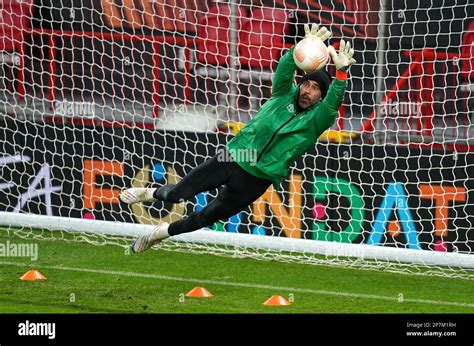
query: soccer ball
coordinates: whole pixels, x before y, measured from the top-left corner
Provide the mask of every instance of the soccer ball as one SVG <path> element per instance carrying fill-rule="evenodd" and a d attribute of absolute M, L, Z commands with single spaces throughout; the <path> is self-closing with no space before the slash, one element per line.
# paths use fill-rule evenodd
<path fill-rule="evenodd" d="M 328 63 L 329 56 L 326 45 L 322 41 L 318 39 L 312 38 L 305 38 L 299 42 L 296 46 L 294 50 L 294 60 L 297 66 L 302 70 L 306 72 L 313 72 L 318 70 L 324 67 Z"/>

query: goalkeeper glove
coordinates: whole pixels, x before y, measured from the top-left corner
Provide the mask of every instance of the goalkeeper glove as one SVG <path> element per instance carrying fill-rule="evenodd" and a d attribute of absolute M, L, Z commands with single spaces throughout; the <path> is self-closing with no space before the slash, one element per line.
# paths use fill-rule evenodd
<path fill-rule="evenodd" d="M 346 42 L 341 39 L 340 44 L 339 50 L 339 54 L 337 54 L 333 46 L 328 46 L 328 51 L 335 66 L 337 70 L 345 72 L 357 61 L 352 57 L 354 53 L 354 49 L 351 49 L 350 42 Z"/>
<path fill-rule="evenodd" d="M 311 29 L 311 31 L 308 24 L 304 25 L 305 34 L 305 38 L 311 38 L 318 39 L 322 41 L 324 41 L 328 39 L 328 38 L 332 36 L 332 33 L 325 27 L 321 27 L 318 31 L 318 25 L 316 24 L 312 24 Z"/>

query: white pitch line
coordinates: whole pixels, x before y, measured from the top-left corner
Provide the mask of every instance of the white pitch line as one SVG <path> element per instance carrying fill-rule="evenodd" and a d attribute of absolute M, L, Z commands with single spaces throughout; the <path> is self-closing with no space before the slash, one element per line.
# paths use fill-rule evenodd
<path fill-rule="evenodd" d="M 129 277 L 149 278 L 161 280 L 187 282 L 207 284 L 225 286 L 229 286 L 245 288 L 262 289 L 276 291 L 284 291 L 302 293 L 306 293 L 318 295 L 327 295 L 341 297 L 381 300 L 398 302 L 400 298 L 396 297 L 346 292 L 319 290 L 300 288 L 275 286 L 250 283 L 237 282 L 219 281 L 214 280 L 185 277 L 179 277 L 163 275 L 108 270 L 83 268 L 62 266 L 34 265 L 34 267 L 56 270 L 71 271 Z M 403 298 L 403 303 L 417 303 L 435 305 L 442 305 L 474 308 L 474 303 L 466 303 L 447 301 L 426 300 L 422 299 Z M 11 262 L 6 262 L 0 261 L 0 265 L 8 265 L 20 267 L 31 266 L 26 264 Z"/>

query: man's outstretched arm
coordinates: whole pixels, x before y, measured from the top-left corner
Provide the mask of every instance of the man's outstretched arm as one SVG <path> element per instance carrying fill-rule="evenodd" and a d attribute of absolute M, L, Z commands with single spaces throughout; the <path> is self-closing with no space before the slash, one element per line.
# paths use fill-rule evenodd
<path fill-rule="evenodd" d="M 292 46 L 289 51 L 284 54 L 280 59 L 273 79 L 272 86 L 272 96 L 283 95 L 291 91 L 294 82 L 296 69 L 297 69 L 296 63 L 294 62 L 293 53 L 295 46 Z"/>
<path fill-rule="evenodd" d="M 336 68 L 336 79 L 332 82 L 327 94 L 318 110 L 318 114 L 315 119 L 318 132 L 322 132 L 330 127 L 334 122 L 337 116 L 339 109 L 343 103 L 345 90 L 347 85 L 348 70 L 356 61 L 353 57 L 354 51 L 351 47 L 349 42 L 341 40 L 340 45 L 339 54 L 337 54 L 333 46 L 329 46 L 328 50 L 332 60 Z"/>

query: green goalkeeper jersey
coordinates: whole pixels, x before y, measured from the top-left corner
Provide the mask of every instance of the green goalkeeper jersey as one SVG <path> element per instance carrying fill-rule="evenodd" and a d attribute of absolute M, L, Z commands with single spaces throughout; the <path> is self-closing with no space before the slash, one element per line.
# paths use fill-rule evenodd
<path fill-rule="evenodd" d="M 297 67 L 293 58 L 293 46 L 287 53 L 282 56 L 278 64 L 273 81 L 271 98 L 267 100 L 257 113 L 228 144 L 228 150 L 233 159 L 246 171 L 254 176 L 272 181 L 274 186 L 278 187 L 282 180 L 286 178 L 290 166 L 303 154 L 314 146 L 319 136 L 334 123 L 339 109 L 342 104 L 347 83 L 346 80 L 334 79 L 329 88 L 326 97 L 309 108 L 298 112 L 297 99 L 299 92 L 299 87 L 294 82 Z M 247 152 L 257 155 L 243 155 Z"/>

